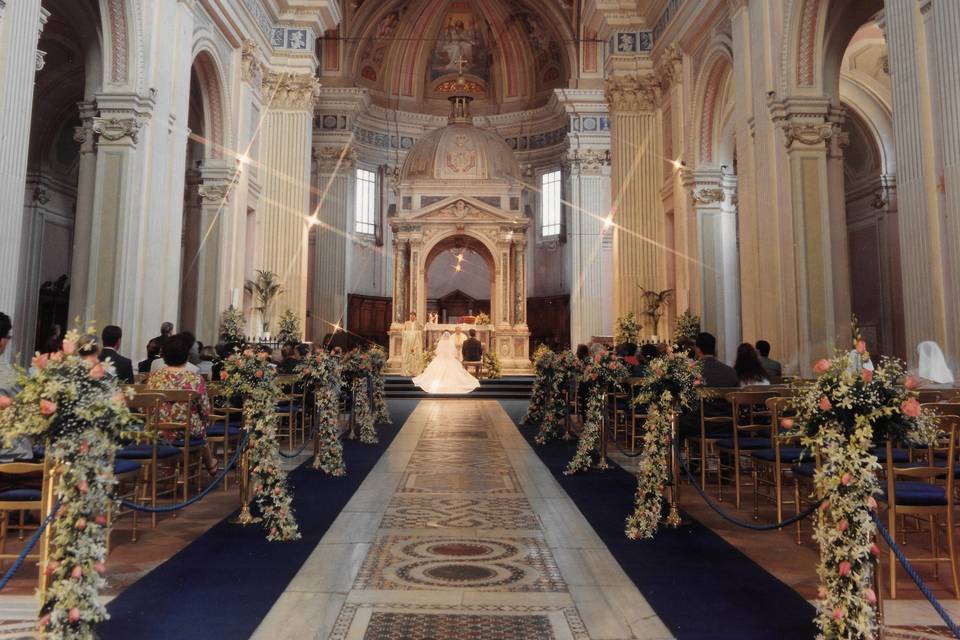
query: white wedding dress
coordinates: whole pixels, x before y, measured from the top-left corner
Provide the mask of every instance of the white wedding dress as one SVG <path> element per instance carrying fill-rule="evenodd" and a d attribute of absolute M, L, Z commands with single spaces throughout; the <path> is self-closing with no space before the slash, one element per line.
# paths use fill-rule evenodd
<path fill-rule="evenodd" d="M 465 369 L 457 358 L 456 347 L 450 332 L 445 332 L 436 347 L 436 355 L 423 373 L 412 379 L 413 383 L 429 394 L 461 394 L 468 393 L 480 386 L 479 381 Z"/>

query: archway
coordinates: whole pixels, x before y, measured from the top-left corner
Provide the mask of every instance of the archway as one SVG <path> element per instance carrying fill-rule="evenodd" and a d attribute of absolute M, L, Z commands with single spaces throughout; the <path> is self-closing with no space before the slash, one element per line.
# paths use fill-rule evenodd
<path fill-rule="evenodd" d="M 207 154 L 204 144 L 206 128 L 205 107 L 196 62 L 191 70 L 188 115 L 188 124 L 191 134 L 187 142 L 186 153 L 183 216 L 183 229 L 181 247 L 181 279 L 178 328 L 197 332 L 198 296 L 199 279 L 198 274 L 199 254 L 203 237 L 203 231 L 201 227 L 201 213 L 202 205 L 199 190 L 202 180 L 202 167 Z"/>
<path fill-rule="evenodd" d="M 436 313 L 442 323 L 457 323 L 462 316 L 475 316 L 481 312 L 492 318 L 492 295 L 495 285 L 494 279 L 495 269 L 493 256 L 483 244 L 468 236 L 454 235 L 435 245 L 426 259 L 424 288 L 427 296 L 427 314 Z"/>

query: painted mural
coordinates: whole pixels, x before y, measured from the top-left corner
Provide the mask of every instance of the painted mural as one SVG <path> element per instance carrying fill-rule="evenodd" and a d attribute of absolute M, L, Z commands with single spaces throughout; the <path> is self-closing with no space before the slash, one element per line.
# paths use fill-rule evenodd
<path fill-rule="evenodd" d="M 458 74 L 462 60 L 464 74 L 478 78 L 486 83 L 490 81 L 490 73 L 489 69 L 490 51 L 484 22 L 476 17 L 468 3 L 462 2 L 453 2 L 450 6 L 437 37 L 437 41 L 431 58 L 430 71 L 431 82 L 448 75 Z"/>

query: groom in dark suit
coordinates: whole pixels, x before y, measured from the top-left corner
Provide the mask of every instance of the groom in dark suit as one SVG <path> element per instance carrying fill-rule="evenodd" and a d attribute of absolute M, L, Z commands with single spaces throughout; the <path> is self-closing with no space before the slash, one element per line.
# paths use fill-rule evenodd
<path fill-rule="evenodd" d="M 478 362 L 482 361 L 483 351 L 483 345 L 476 337 L 476 329 L 470 329 L 468 333 L 469 337 L 464 342 L 461 348 L 463 363 Z"/>
<path fill-rule="evenodd" d="M 113 325 L 107 325 L 103 330 L 101 335 L 103 347 L 99 354 L 99 360 L 103 361 L 108 358 L 113 362 L 117 380 L 121 383 L 133 384 L 134 380 L 132 361 L 124 356 L 120 355 L 119 351 L 122 338 L 122 331 L 120 327 Z"/>

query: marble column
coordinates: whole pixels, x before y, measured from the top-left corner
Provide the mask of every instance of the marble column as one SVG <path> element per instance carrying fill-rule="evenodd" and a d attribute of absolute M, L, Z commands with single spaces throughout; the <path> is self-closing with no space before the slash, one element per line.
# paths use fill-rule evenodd
<path fill-rule="evenodd" d="M 352 201 L 351 178 L 355 158 L 349 145 L 332 145 L 327 144 L 314 147 L 317 157 L 317 205 L 315 212 L 317 222 L 313 230 L 316 235 L 316 257 L 314 261 L 314 289 L 310 294 L 312 298 L 312 314 L 313 334 L 318 341 L 333 330 L 334 325 L 343 326 L 346 314 L 347 294 L 347 246 L 349 239 L 350 206 Z"/>
<path fill-rule="evenodd" d="M 901 0 L 886 0 L 884 16 L 893 106 L 893 124 L 897 161 L 897 183 L 906 349 L 910 363 L 916 365 L 916 345 L 923 340 L 936 340 L 946 353 L 955 353 L 959 345 L 951 342 L 947 327 L 947 315 L 954 316 L 955 299 L 949 297 L 943 266 L 947 259 L 943 239 L 948 233 L 938 191 L 936 140 L 941 135 L 950 138 L 951 132 L 933 121 L 928 53 L 928 34 L 920 3 Z M 943 2 L 935 2 L 947 17 L 953 12 Z M 956 89 L 943 87 L 948 92 Z"/>
<path fill-rule="evenodd" d="M 572 150 L 569 156 L 572 212 L 569 221 L 571 237 L 570 242 L 573 278 L 571 284 L 571 344 L 588 343 L 593 336 L 611 335 L 612 327 L 605 324 L 604 313 L 612 304 L 612 300 L 604 297 L 604 285 L 609 283 L 613 276 L 604 260 L 603 236 L 606 220 L 610 210 L 610 172 L 609 153 L 602 149 Z"/>
<path fill-rule="evenodd" d="M 0 23 L 0 131 L 0 191 L 4 200 L 0 216 L 3 232 L 0 236 L 0 270 L 7 275 L 0 283 L 0 311 L 12 316 L 16 327 L 13 343 L 0 358 L 8 359 L 19 351 L 29 351 L 32 346 L 33 327 L 28 329 L 17 323 L 18 318 L 24 317 L 24 297 L 20 278 L 23 217 L 23 198 L 26 176 L 32 108 L 34 97 L 33 86 L 37 63 L 37 46 L 38 36 L 49 14 L 41 5 L 40 0 L 20 0 L 5 6 Z"/>
<path fill-rule="evenodd" d="M 652 74 L 640 76 L 615 77 L 607 81 L 606 93 L 611 109 L 612 201 L 615 227 L 613 248 L 614 266 L 614 314 L 620 316 L 630 311 L 642 312 L 642 289 L 658 291 L 665 289 L 665 256 L 662 247 L 664 238 L 661 205 L 659 194 L 662 183 L 661 133 L 658 115 L 659 85 Z M 646 326 L 646 334 L 653 334 L 657 328 Z"/>
<path fill-rule="evenodd" d="M 267 72 L 263 80 L 263 94 L 270 104 L 262 128 L 261 161 L 262 190 L 258 224 L 258 268 L 276 273 L 284 289 L 274 302 L 271 317 L 267 319 L 272 330 L 276 327 L 276 319 L 287 309 L 293 310 L 304 324 L 306 308 L 306 275 L 309 224 L 312 114 L 319 86 L 313 74 L 295 74 L 284 72 Z"/>
<path fill-rule="evenodd" d="M 97 114 L 95 102 L 82 102 L 78 104 L 81 126 L 75 128 L 74 139 L 79 145 L 79 157 L 77 195 L 74 220 L 73 249 L 71 259 L 71 286 L 69 308 L 69 318 L 75 318 L 83 315 L 87 293 L 87 279 L 89 274 L 90 248 L 90 239 L 92 231 L 93 200 L 96 186 L 96 168 L 97 162 L 95 136 L 92 127 L 92 120 Z"/>
<path fill-rule="evenodd" d="M 526 243 L 516 239 L 513 243 L 514 266 L 513 271 L 514 278 L 513 291 L 513 321 L 514 329 L 523 330 L 527 329 L 526 315 L 527 311 L 527 304 L 526 285 L 525 281 L 526 275 L 526 266 L 525 262 L 526 250 Z"/>

